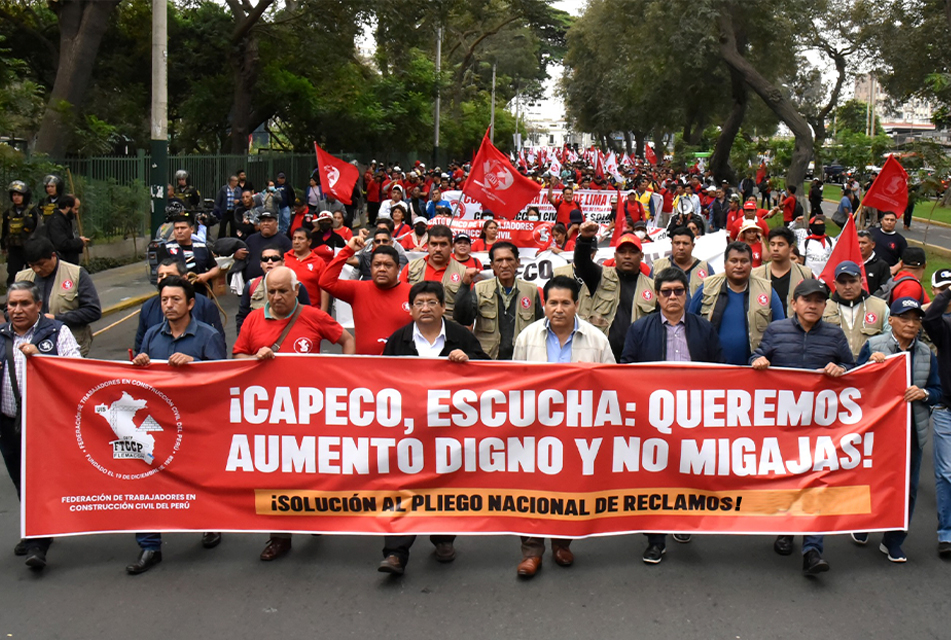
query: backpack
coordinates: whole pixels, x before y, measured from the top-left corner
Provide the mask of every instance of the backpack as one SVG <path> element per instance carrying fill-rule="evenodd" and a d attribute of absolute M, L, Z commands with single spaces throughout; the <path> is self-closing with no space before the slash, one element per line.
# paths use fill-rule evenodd
<path fill-rule="evenodd" d="M 804 209 L 800 201 L 797 199 L 793 214 L 794 220 L 804 216 Z"/>
<path fill-rule="evenodd" d="M 900 284 L 904 282 L 913 282 L 918 283 L 921 288 L 921 295 L 917 298 L 920 304 L 924 304 L 924 291 L 923 287 L 918 279 L 912 276 L 904 276 L 897 279 L 891 278 L 884 284 L 880 288 L 875 294 L 875 296 L 880 298 L 891 304 L 892 300 L 893 290 Z"/>

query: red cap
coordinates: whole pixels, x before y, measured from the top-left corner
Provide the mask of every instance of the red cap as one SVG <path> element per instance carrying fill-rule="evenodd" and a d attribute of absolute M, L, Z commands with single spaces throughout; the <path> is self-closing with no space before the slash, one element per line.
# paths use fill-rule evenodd
<path fill-rule="evenodd" d="M 620 237 L 616 246 L 616 249 L 620 247 L 625 244 L 632 244 L 639 250 L 637 251 L 642 251 L 642 245 L 640 239 L 636 235 L 629 233 L 625 233 Z"/>
<path fill-rule="evenodd" d="M 751 201 L 748 201 L 744 203 L 743 208 L 747 210 L 755 210 L 757 207 L 755 202 Z"/>

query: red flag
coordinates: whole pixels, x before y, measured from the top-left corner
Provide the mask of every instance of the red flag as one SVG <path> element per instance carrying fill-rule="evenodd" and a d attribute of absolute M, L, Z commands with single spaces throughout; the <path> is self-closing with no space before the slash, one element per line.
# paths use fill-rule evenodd
<path fill-rule="evenodd" d="M 538 183 L 519 174 L 507 159 L 489 140 L 487 130 L 472 166 L 471 172 L 462 189 L 464 194 L 478 201 L 486 208 L 491 209 L 499 218 L 512 218 L 539 193 L 542 187 Z"/>
<path fill-rule="evenodd" d="M 881 171 L 866 194 L 862 201 L 862 205 L 884 211 L 889 211 L 901 216 L 907 206 L 908 196 L 907 173 L 894 156 L 889 156 L 886 161 Z"/>
<path fill-rule="evenodd" d="M 834 276 L 836 267 L 843 261 L 851 261 L 857 264 L 860 270 L 864 289 L 868 290 L 867 276 L 864 266 L 864 260 L 861 254 L 854 219 L 850 213 L 849 219 L 841 230 L 827 264 L 818 279 L 824 282 L 833 293 L 835 291 Z"/>
<path fill-rule="evenodd" d="M 352 204 L 352 195 L 354 187 L 359 177 L 359 171 L 357 167 L 323 151 L 315 141 L 315 148 L 321 187 L 324 193 L 330 195 L 345 204 Z"/>
<path fill-rule="evenodd" d="M 646 144 L 645 145 L 645 157 L 648 163 L 652 165 L 657 165 L 657 160 L 656 155 L 651 146 Z"/>
<path fill-rule="evenodd" d="M 596 177 L 604 178 L 603 153 L 599 150 L 596 151 L 596 156 L 595 173 Z"/>
<path fill-rule="evenodd" d="M 625 233 L 627 225 L 626 210 L 625 204 L 626 200 L 626 194 L 618 193 L 618 204 L 615 217 L 615 225 L 610 245 L 615 248 L 621 236 Z"/>

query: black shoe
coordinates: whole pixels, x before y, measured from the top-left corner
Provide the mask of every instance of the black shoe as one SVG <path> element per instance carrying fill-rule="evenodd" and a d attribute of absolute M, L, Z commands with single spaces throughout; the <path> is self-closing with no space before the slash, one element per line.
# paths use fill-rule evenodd
<path fill-rule="evenodd" d="M 945 558 L 951 558 L 951 542 L 948 541 L 938 542 L 938 553 L 940 557 Z"/>
<path fill-rule="evenodd" d="M 201 542 L 202 546 L 207 549 L 213 548 L 219 545 L 222 539 L 221 533 L 217 532 L 205 532 L 202 537 Z"/>
<path fill-rule="evenodd" d="M 673 540 L 679 543 L 687 543 L 691 542 L 692 538 L 691 534 L 673 534 L 672 536 Z"/>
<path fill-rule="evenodd" d="M 14 547 L 14 554 L 17 556 L 25 556 L 28 552 L 25 540 L 21 539 Z"/>
<path fill-rule="evenodd" d="M 28 549 L 27 558 L 24 564 L 35 570 L 42 570 L 46 565 L 46 553 L 42 549 L 36 548 Z"/>
<path fill-rule="evenodd" d="M 378 567 L 378 571 L 389 574 L 399 576 L 403 575 L 405 569 L 403 564 L 397 556 L 393 555 L 389 555 L 382 561 Z"/>
<path fill-rule="evenodd" d="M 645 551 L 642 558 L 645 563 L 650 564 L 658 564 L 662 561 L 663 557 L 666 552 L 666 547 L 662 547 L 657 545 L 649 545 Z"/>
<path fill-rule="evenodd" d="M 435 556 L 437 560 L 442 563 L 446 563 L 451 562 L 455 559 L 456 555 L 453 542 L 440 542 L 435 544 Z"/>
<path fill-rule="evenodd" d="M 784 556 L 791 555 L 793 550 L 793 536 L 784 535 L 777 537 L 774 543 L 774 551 L 778 554 Z"/>
<path fill-rule="evenodd" d="M 138 560 L 134 563 L 127 566 L 126 571 L 130 574 L 134 575 L 144 573 L 162 561 L 162 551 L 143 549 L 140 553 Z"/>
<path fill-rule="evenodd" d="M 803 573 L 806 575 L 816 575 L 820 573 L 828 571 L 830 568 L 829 564 L 822 558 L 820 553 L 816 550 L 809 550 L 803 557 Z"/>

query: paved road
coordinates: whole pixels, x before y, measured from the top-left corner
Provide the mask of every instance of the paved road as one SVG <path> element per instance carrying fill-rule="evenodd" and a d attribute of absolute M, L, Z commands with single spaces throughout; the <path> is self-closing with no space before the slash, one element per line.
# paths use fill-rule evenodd
<path fill-rule="evenodd" d="M 646 566 L 639 560 L 646 543 L 641 535 L 595 538 L 575 542 L 576 565 L 564 570 L 547 557 L 541 573 L 530 583 L 515 578 L 520 546 L 515 537 L 462 537 L 457 541 L 458 559 L 446 566 L 435 562 L 428 541 L 420 539 L 405 577 L 395 580 L 377 572 L 382 539 L 354 536 L 296 537 L 291 555 L 270 564 L 258 561 L 265 534 L 228 535 L 214 551 L 201 549 L 198 534 L 167 534 L 163 563 L 143 576 L 128 576 L 123 569 L 138 553 L 131 534 L 61 538 L 50 548 L 48 569 L 33 574 L 11 550 L 18 537 L 18 505 L 9 482 L 0 482 L 0 638 L 80 639 L 259 638 L 312 638 L 583 639 L 647 637 L 672 640 L 830 638 L 947 638 L 951 563 L 936 558 L 934 482 L 928 447 L 918 508 L 905 550 L 911 560 L 903 566 L 889 564 L 873 543 L 861 549 L 841 535 L 827 541 L 826 556 L 833 570 L 818 580 L 801 577 L 799 556 L 781 557 L 772 552 L 772 539 L 761 537 L 700 536 L 687 546 L 670 542 L 667 557 L 659 566 Z M 124 359 L 135 332 L 133 319 L 97 338 L 93 357 Z M 98 324 L 103 327 L 125 315 L 123 311 Z M 225 305 L 231 317 L 236 306 L 232 297 Z M 228 322 L 229 343 L 233 341 L 233 319 Z"/>
<path fill-rule="evenodd" d="M 910 230 L 904 230 L 900 219 L 897 228 L 898 232 L 907 238 L 919 241 L 931 245 L 951 250 L 951 228 L 935 225 L 930 225 L 920 222 L 916 218 L 913 222 Z M 825 214 L 831 218 L 837 207 L 836 203 L 824 201 L 822 207 Z"/>

